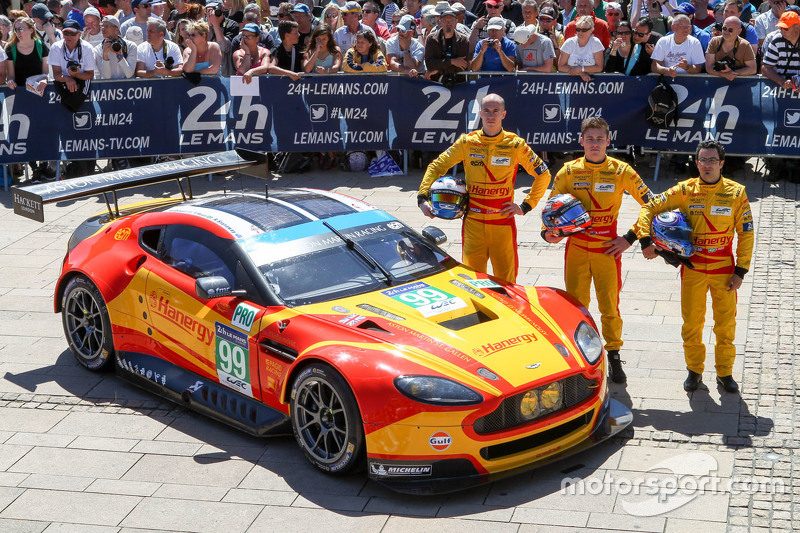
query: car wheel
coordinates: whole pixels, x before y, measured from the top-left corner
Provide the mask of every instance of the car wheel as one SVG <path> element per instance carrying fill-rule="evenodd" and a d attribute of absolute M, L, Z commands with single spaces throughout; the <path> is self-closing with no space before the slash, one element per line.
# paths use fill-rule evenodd
<path fill-rule="evenodd" d="M 321 364 L 312 364 L 299 374 L 293 385 L 291 397 L 291 419 L 294 436 L 308 459 L 316 467 L 331 474 L 342 474 L 363 466 L 364 438 L 360 414 L 353 394 L 344 379 L 331 367 Z"/>
<path fill-rule="evenodd" d="M 113 359 L 112 354 L 114 353 L 110 322 L 106 305 L 98 289 L 86 278 L 82 276 L 76 276 L 69 281 L 65 289 L 62 304 L 62 321 L 65 335 L 71 350 L 80 364 L 91 370 L 100 370 L 108 367 Z"/>

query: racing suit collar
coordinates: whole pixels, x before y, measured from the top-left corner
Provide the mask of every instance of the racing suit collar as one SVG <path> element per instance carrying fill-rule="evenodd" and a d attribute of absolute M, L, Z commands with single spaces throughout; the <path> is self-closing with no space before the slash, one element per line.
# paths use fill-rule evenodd
<path fill-rule="evenodd" d="M 708 182 L 704 180 L 701 176 L 698 176 L 699 184 L 702 186 L 709 187 L 713 187 L 718 185 L 723 181 L 723 177 L 721 174 L 718 179 L 716 181 L 712 182 Z"/>
<path fill-rule="evenodd" d="M 502 127 L 497 134 L 493 135 L 488 135 L 483 128 L 482 130 L 481 128 L 481 136 L 486 139 L 492 139 L 490 140 L 500 139 L 504 137 L 505 131 Z"/>
<path fill-rule="evenodd" d="M 606 163 L 608 159 L 608 156 L 605 156 L 601 161 L 597 162 L 590 161 L 589 159 L 584 156 L 584 160 L 586 164 L 593 165 L 602 165 Z"/>

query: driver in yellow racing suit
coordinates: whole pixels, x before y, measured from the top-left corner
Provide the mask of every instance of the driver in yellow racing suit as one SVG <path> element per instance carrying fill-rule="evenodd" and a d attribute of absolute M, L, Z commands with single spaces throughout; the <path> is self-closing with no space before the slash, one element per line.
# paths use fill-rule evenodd
<path fill-rule="evenodd" d="M 506 117 L 505 101 L 497 94 L 488 94 L 481 101 L 480 113 L 483 129 L 461 135 L 458 140 L 427 167 L 418 192 L 418 205 L 425 215 L 433 218 L 428 193 L 433 182 L 458 163 L 463 163 L 469 203 L 462 227 L 462 248 L 463 264 L 480 272 L 487 272 L 487 262 L 491 261 L 494 276 L 515 283 L 518 271 L 518 263 L 515 215 L 524 215 L 534 207 L 545 193 L 550 181 L 550 173 L 546 165 L 519 136 L 502 129 L 502 120 Z M 514 187 L 519 164 L 535 179 L 530 192 L 519 206 L 514 203 Z"/>
<path fill-rule="evenodd" d="M 588 308 L 590 301 L 590 289 L 593 281 L 601 315 L 601 327 L 609 362 L 610 378 L 614 383 L 625 383 L 626 379 L 619 353 L 622 344 L 622 321 L 619 310 L 619 294 L 622 286 L 621 275 L 621 253 L 628 249 L 637 238 L 635 225 L 623 236 L 617 235 L 617 220 L 624 192 L 628 192 L 640 205 L 646 204 L 652 196 L 648 187 L 628 164 L 607 156 L 606 151 L 610 143 L 609 126 L 600 116 L 584 120 L 581 126 L 581 144 L 584 149 L 584 156 L 565 164 L 556 176 L 551 195 L 569 193 L 579 200 L 591 217 L 591 229 L 571 235 L 567 242 L 565 254 L 565 284 L 567 292 Z M 559 242 L 564 237 L 543 230 L 542 235 L 549 243 Z"/>

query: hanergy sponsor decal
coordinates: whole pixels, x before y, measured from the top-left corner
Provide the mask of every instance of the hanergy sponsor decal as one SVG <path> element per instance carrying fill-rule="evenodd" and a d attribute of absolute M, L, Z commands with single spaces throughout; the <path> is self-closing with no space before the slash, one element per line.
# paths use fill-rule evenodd
<path fill-rule="evenodd" d="M 432 473 L 432 465 L 393 465 L 374 462 L 370 462 L 370 473 L 377 477 L 394 477 L 417 476 L 430 476 Z"/>
<path fill-rule="evenodd" d="M 162 295 L 159 295 L 153 312 L 176 325 L 182 329 L 195 335 L 197 339 L 207 345 L 210 345 L 213 339 L 213 334 L 210 328 L 205 325 L 191 316 L 170 305 L 170 301 Z M 154 300 L 155 293 L 152 293 L 150 301 Z"/>
<path fill-rule="evenodd" d="M 437 451 L 445 451 L 451 446 L 452 442 L 452 437 L 447 433 L 443 431 L 438 431 L 431 435 L 429 439 L 429 443 L 432 448 Z"/>
<path fill-rule="evenodd" d="M 486 343 L 480 347 L 480 351 L 485 355 L 489 355 L 517 346 L 530 343 L 536 340 L 538 338 L 532 333 L 526 333 L 497 342 Z"/>

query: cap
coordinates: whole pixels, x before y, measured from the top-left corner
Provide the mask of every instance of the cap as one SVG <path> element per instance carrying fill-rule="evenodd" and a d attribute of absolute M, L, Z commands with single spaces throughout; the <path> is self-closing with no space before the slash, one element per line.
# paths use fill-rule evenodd
<path fill-rule="evenodd" d="M 494 30 L 505 29 L 505 20 L 501 17 L 493 17 L 489 19 L 487 26 L 486 25 L 487 30 Z"/>
<path fill-rule="evenodd" d="M 361 13 L 362 9 L 359 3 L 355 1 L 347 1 L 344 6 L 340 11 L 344 14 L 345 13 Z"/>
<path fill-rule="evenodd" d="M 776 26 L 780 28 L 787 29 L 800 24 L 800 16 L 796 12 L 790 11 L 785 11 L 781 16 Z"/>
<path fill-rule="evenodd" d="M 131 5 L 132 9 L 140 6 L 146 6 L 151 5 L 151 1 L 149 0 L 132 0 Z"/>
<path fill-rule="evenodd" d="M 465 5 L 460 2 L 456 2 L 451 5 L 451 8 L 457 13 L 465 13 L 466 9 Z"/>
<path fill-rule="evenodd" d="M 295 4 L 292 10 L 292 13 L 298 13 L 311 14 L 311 11 L 308 5 L 301 3 L 297 3 L 299 4 Z"/>
<path fill-rule="evenodd" d="M 606 5 L 605 10 L 608 11 L 608 9 L 613 9 L 617 11 L 622 11 L 622 8 L 620 4 L 616 2 L 607 2 Z"/>
<path fill-rule="evenodd" d="M 785 8 L 785 12 L 794 12 L 798 14 L 800 14 L 800 6 L 794 5 L 789 5 Z"/>
<path fill-rule="evenodd" d="M 451 5 L 446 1 L 438 1 L 435 8 L 437 14 L 440 16 L 450 15 L 455 16 L 455 12 Z"/>
<path fill-rule="evenodd" d="M 554 19 L 556 18 L 556 13 L 554 9 L 554 8 L 547 6 L 540 9 L 539 16 L 546 16 L 550 17 Z"/>
<path fill-rule="evenodd" d="M 438 13 L 436 13 L 436 7 L 432 5 L 428 4 L 427 5 L 423 5 L 421 9 L 421 16 L 426 17 L 424 16 L 429 16 L 433 15 L 434 16 L 438 15 Z"/>
<path fill-rule="evenodd" d="M 47 7 L 47 6 L 43 4 L 38 3 L 32 7 L 31 12 L 31 17 L 37 19 L 48 21 L 52 19 L 53 15 Z"/>
<path fill-rule="evenodd" d="M 105 24 L 109 24 L 113 25 L 119 29 L 121 25 L 119 20 L 116 16 L 107 15 L 102 18 L 101 22 Z"/>
<path fill-rule="evenodd" d="M 81 32 L 82 30 L 80 25 L 77 21 L 70 19 L 68 19 L 63 22 L 62 30 L 73 30 L 77 32 Z"/>
<path fill-rule="evenodd" d="M 487 0 L 483 3 L 488 6 L 498 6 L 503 5 L 503 0 Z"/>
<path fill-rule="evenodd" d="M 241 29 L 241 31 L 245 31 L 250 32 L 256 35 L 260 35 L 260 29 L 258 25 L 254 23 L 251 22 L 244 25 Z"/>
<path fill-rule="evenodd" d="M 92 6 L 90 6 L 84 10 L 83 15 L 84 17 L 89 16 L 94 16 L 98 18 L 99 19 L 103 18 L 102 17 L 98 9 Z"/>
<path fill-rule="evenodd" d="M 519 44 L 523 44 L 527 42 L 531 35 L 535 33 L 536 27 L 532 25 L 521 25 L 523 26 L 517 27 L 513 35 L 513 40 Z"/>
<path fill-rule="evenodd" d="M 205 2 L 205 8 L 213 8 L 222 7 L 222 2 L 219 0 L 209 0 Z"/>
<path fill-rule="evenodd" d="M 142 30 L 139 26 L 132 25 L 127 28 L 125 33 L 124 38 L 133 42 L 137 44 L 137 45 L 142 43 L 144 39 Z"/>
<path fill-rule="evenodd" d="M 416 23 L 414 17 L 411 15 L 404 15 L 396 25 L 397 29 L 404 32 L 416 29 Z"/>
<path fill-rule="evenodd" d="M 680 3 L 673 13 L 689 15 L 694 15 L 696 11 L 695 7 L 689 2 Z"/>
<path fill-rule="evenodd" d="M 260 12 L 261 10 L 260 6 L 258 4 L 254 3 L 249 3 L 245 6 L 244 10 L 244 14 L 252 11 L 255 12 Z"/>

